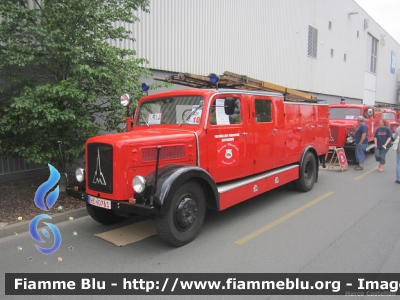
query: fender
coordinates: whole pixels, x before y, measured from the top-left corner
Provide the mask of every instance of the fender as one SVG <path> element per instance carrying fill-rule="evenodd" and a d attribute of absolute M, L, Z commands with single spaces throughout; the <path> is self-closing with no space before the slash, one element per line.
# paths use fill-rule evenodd
<path fill-rule="evenodd" d="M 155 194 L 153 196 L 153 205 L 157 207 L 159 213 L 163 214 L 166 210 L 168 197 L 184 182 L 190 179 L 194 179 L 202 181 L 206 196 L 208 208 L 219 209 L 219 196 L 216 185 L 210 174 L 203 169 L 196 166 L 188 165 L 174 164 L 160 167 L 158 173 L 157 185 Z M 153 189 L 154 181 L 155 170 L 145 177 L 148 184 L 147 189 Z"/>
<path fill-rule="evenodd" d="M 309 152 L 310 152 L 314 155 L 316 162 L 316 178 L 315 182 L 318 182 L 319 166 L 319 161 L 317 152 L 313 146 L 307 146 L 303 151 L 303 152 L 300 158 L 300 171 L 303 164 L 305 157 L 305 155 Z"/>

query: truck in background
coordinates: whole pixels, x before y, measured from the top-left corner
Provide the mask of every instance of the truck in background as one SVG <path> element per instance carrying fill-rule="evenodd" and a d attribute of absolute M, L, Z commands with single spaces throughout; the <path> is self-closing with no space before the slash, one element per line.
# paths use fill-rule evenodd
<path fill-rule="evenodd" d="M 396 130 L 400 123 L 400 106 L 388 105 L 379 105 L 378 108 L 381 108 L 382 115 L 382 119 L 383 119 L 387 120 L 388 124 L 388 126 L 391 130 L 393 134 L 394 134 Z"/>
<path fill-rule="evenodd" d="M 382 118 L 382 110 L 373 106 L 358 104 L 348 104 L 342 99 L 341 104 L 329 104 L 329 124 L 330 134 L 329 147 L 330 151 L 337 147 L 343 147 L 348 161 L 356 162 L 355 152 L 354 134 L 358 126 L 357 119 L 358 116 L 363 116 L 365 121 L 364 121 L 368 128 L 368 140 L 369 144 L 366 151 L 374 152 L 374 135 L 376 130 L 379 126 L 379 122 Z"/>

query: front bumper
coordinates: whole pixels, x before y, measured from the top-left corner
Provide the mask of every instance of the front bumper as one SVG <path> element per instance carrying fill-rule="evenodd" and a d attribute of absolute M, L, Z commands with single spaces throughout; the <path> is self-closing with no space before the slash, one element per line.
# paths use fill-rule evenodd
<path fill-rule="evenodd" d="M 138 203 L 133 204 L 126 201 L 119 201 L 111 200 L 111 208 L 115 214 L 120 215 L 137 215 L 148 216 L 157 212 L 156 208 L 153 206 L 142 204 L 136 204 Z M 89 195 L 82 191 L 76 190 L 72 188 L 67 188 L 66 190 L 68 195 L 79 200 L 83 201 L 88 204 L 89 202 Z"/>

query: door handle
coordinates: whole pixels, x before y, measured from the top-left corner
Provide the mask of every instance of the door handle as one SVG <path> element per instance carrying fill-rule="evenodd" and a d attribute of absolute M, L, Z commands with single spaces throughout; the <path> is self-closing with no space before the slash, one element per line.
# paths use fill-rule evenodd
<path fill-rule="evenodd" d="M 273 128 L 273 132 L 277 132 L 279 130 L 275 128 L 274 130 Z"/>
<path fill-rule="evenodd" d="M 247 134 L 247 132 L 243 132 L 242 135 L 246 136 Z"/>

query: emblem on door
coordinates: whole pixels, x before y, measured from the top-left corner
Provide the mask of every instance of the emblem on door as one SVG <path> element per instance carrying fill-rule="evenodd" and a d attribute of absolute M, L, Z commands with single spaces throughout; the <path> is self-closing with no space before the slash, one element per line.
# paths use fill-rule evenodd
<path fill-rule="evenodd" d="M 232 149 L 226 149 L 225 157 L 228 159 L 229 159 L 233 156 L 232 151 Z"/>

